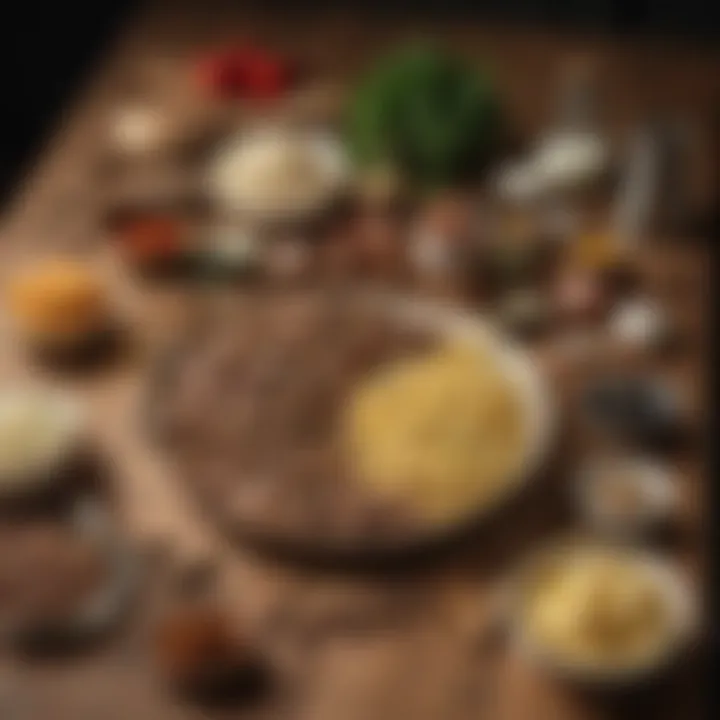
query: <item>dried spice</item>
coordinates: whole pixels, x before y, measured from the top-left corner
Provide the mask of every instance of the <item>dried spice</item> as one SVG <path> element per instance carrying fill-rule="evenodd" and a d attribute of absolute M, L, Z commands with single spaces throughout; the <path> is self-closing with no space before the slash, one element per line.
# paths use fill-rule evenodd
<path fill-rule="evenodd" d="M 159 215 L 148 215 L 128 222 L 121 228 L 119 238 L 122 253 L 132 264 L 144 269 L 155 268 L 177 262 L 184 253 L 185 228 L 182 222 L 174 217 Z"/>
<path fill-rule="evenodd" d="M 569 261 L 572 266 L 581 270 L 598 273 L 611 272 L 614 268 L 624 265 L 626 258 L 624 249 L 615 236 L 608 232 L 594 232 L 584 234 L 569 243 L 568 247 Z"/>
<path fill-rule="evenodd" d="M 31 340 L 46 344 L 64 344 L 82 341 L 106 327 L 109 322 L 109 304 L 105 287 L 94 268 L 82 262 L 65 259 L 45 261 L 16 278 L 10 289 L 10 304 L 21 331 Z"/>
<path fill-rule="evenodd" d="M 222 612 L 209 601 L 197 600 L 182 602 L 168 611 L 158 624 L 155 639 L 156 658 L 162 674 L 175 686 L 185 692 L 208 699 L 230 693 L 234 696 L 250 697 L 261 687 L 264 670 L 254 650 L 233 632 Z"/>

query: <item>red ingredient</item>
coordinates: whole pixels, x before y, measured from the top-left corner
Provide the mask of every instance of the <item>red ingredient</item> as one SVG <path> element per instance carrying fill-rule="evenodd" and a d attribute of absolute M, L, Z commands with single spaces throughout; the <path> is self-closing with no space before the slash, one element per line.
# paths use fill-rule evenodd
<path fill-rule="evenodd" d="M 182 224 L 173 218 L 161 217 L 148 217 L 133 221 L 121 230 L 121 238 L 124 250 L 133 262 L 144 264 L 151 264 L 176 258 L 182 250 Z"/>
<path fill-rule="evenodd" d="M 199 61 L 196 70 L 197 84 L 205 91 L 212 95 L 225 99 L 239 96 L 243 90 L 244 80 L 242 69 L 230 53 L 224 52 L 211 55 Z"/>
<path fill-rule="evenodd" d="M 163 668 L 168 675 L 182 682 L 200 674 L 205 667 L 226 660 L 231 653 L 231 644 L 222 618 L 215 611 L 189 607 L 177 610 L 163 621 L 157 631 L 157 646 L 158 658 Z"/>
<path fill-rule="evenodd" d="M 168 680 L 180 688 L 198 693 L 228 692 L 251 693 L 259 688 L 253 681 L 262 681 L 262 668 L 259 657 L 251 647 L 236 636 L 222 613 L 210 603 L 202 601 L 195 603 L 183 603 L 168 612 L 156 629 L 155 652 L 159 668 Z"/>
<path fill-rule="evenodd" d="M 213 96 L 223 99 L 241 98 L 267 100 L 281 96 L 289 87 L 293 79 L 293 71 L 289 64 L 281 57 L 261 48 L 245 47 L 228 49 L 209 55 L 200 61 L 197 68 L 197 77 L 200 87 Z"/>

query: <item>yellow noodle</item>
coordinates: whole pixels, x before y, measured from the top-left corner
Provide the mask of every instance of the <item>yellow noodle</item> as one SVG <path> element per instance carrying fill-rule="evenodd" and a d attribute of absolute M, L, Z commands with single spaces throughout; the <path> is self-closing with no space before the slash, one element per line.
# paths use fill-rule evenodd
<path fill-rule="evenodd" d="M 396 496 L 412 504 L 427 517 L 449 519 L 470 511 L 491 500 L 517 478 L 525 437 L 522 408 L 516 391 L 497 359 L 486 350 L 452 343 L 427 356 L 405 361 L 379 372 L 358 389 L 351 401 L 348 416 L 349 442 L 361 479 L 376 491 Z"/>

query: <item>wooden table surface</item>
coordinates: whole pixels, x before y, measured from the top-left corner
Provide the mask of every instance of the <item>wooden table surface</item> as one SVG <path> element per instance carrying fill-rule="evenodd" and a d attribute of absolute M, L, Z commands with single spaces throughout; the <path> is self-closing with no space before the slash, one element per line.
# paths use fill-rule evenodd
<path fill-rule="evenodd" d="M 179 113 L 192 112 L 194 98 L 185 89 L 187 61 L 195 51 L 224 38 L 250 37 L 298 54 L 332 81 L 352 76 L 372 54 L 400 39 L 428 33 L 447 38 L 464 52 L 489 58 L 520 130 L 528 133 L 541 122 L 551 101 L 553 72 L 569 54 L 589 52 L 601 61 L 608 83 L 610 127 L 622 128 L 657 101 L 681 109 L 696 126 L 699 140 L 692 192 L 696 203 L 706 203 L 712 190 L 711 117 L 717 95 L 720 63 L 686 49 L 473 27 L 467 23 L 368 18 L 329 11 L 292 17 L 210 3 L 157 3 L 138 17 L 111 52 L 9 207 L 0 230 L 0 281 L 4 282 L 25 260 L 60 251 L 93 258 L 116 290 L 136 339 L 127 358 L 100 374 L 72 380 L 56 378 L 77 388 L 88 400 L 97 439 L 108 458 L 121 516 L 130 536 L 141 546 L 161 541 L 184 558 L 218 557 L 222 595 L 241 625 L 266 640 L 283 675 L 276 697 L 256 707 L 219 713 L 223 717 L 340 720 L 492 718 L 496 720 L 590 720 L 622 717 L 697 718 L 700 689 L 688 664 L 659 688 L 611 699 L 591 697 L 544 676 L 509 653 L 487 661 L 476 646 L 498 581 L 512 562 L 565 526 L 562 491 L 552 479 L 512 509 L 514 513 L 455 551 L 418 568 L 357 577 L 307 569 L 290 569 L 225 542 L 175 483 L 169 468 L 148 446 L 136 418 L 146 367 L 158 343 L 172 331 L 174 316 L 183 306 L 173 292 L 137 285 L 108 250 L 102 227 L 104 135 L 111 110 L 141 92 Z M 7 720 L 86 720 L 122 718 L 177 720 L 205 717 L 204 711 L 179 703 L 157 683 L 147 653 L 152 601 L 140 606 L 125 637 L 94 653 L 56 666 L 21 665 L 0 658 L 0 701 L 18 709 Z M 701 453 L 691 452 L 673 459 L 682 474 L 683 498 L 680 539 L 669 548 L 702 587 L 704 471 Z M 649 251 L 670 266 L 686 263 L 692 277 L 677 301 L 700 339 L 705 335 L 707 267 L 704 249 L 676 244 Z M 702 340 L 689 356 L 666 368 L 702 417 L 705 392 Z M 4 385 L 39 376 L 3 323 L 0 347 L 0 377 Z M 298 634 L 272 641 L 284 616 L 293 617 Z M 152 594 L 159 581 L 150 572 L 145 592 Z"/>

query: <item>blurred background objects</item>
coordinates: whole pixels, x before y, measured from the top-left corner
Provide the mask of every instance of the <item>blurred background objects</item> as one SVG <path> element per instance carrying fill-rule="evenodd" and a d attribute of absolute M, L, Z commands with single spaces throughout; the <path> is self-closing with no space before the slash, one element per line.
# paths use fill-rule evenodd
<path fill-rule="evenodd" d="M 136 0 L 112 0 L 91 4 L 77 0 L 57 4 L 36 1 L 4 3 L 2 12 L 0 52 L 4 94 L 3 126 L 5 131 L 0 147 L 0 201 L 4 198 L 38 151 L 62 109 L 69 102 L 120 28 L 144 4 Z M 370 9 L 413 17 L 420 14 L 445 15 L 467 15 L 480 22 L 487 20 L 521 26 L 582 31 L 625 36 L 652 35 L 695 45 L 712 43 L 716 32 L 714 1 L 710 0 L 447 0 L 395 0 L 391 2 L 343 0 L 348 9 Z M 321 13 L 330 6 L 337 12 L 339 3 L 272 0 L 263 4 L 282 12 Z"/>

